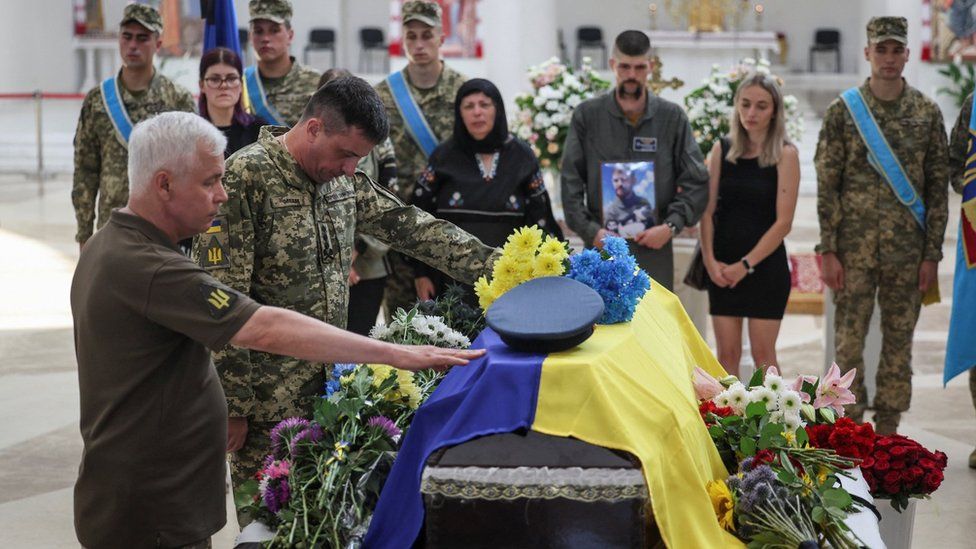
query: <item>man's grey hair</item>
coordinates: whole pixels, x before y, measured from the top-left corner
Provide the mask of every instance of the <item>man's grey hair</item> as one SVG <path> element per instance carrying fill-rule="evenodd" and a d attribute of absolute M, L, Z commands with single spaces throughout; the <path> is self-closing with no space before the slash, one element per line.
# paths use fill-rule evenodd
<path fill-rule="evenodd" d="M 201 144 L 207 152 L 215 156 L 223 156 L 227 141 L 223 133 L 208 121 L 198 115 L 185 112 L 164 112 L 137 124 L 131 134 L 128 147 L 128 173 L 131 193 L 136 193 L 145 190 L 155 173 L 164 170 L 172 174 L 181 175 L 194 168 L 198 161 L 198 148 Z"/>

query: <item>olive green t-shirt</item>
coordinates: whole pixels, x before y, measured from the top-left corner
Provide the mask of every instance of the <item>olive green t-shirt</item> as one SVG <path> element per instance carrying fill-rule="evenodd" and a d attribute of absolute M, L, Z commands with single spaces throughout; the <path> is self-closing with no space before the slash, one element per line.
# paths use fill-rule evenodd
<path fill-rule="evenodd" d="M 260 305 L 220 283 L 180 253 L 164 233 L 143 218 L 115 210 L 108 224 L 86 242 L 72 281 L 71 298 L 80 390 L 80 425 L 84 448 L 74 495 L 75 529 L 84 547 L 172 547 L 207 539 L 226 523 L 224 491 L 227 411 L 223 392 L 209 353 L 225 346 Z"/>

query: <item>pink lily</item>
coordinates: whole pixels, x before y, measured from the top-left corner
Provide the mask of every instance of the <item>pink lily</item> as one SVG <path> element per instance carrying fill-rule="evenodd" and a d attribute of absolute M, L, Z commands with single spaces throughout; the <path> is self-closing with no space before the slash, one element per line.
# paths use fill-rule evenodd
<path fill-rule="evenodd" d="M 843 405 L 856 403 L 856 399 L 854 395 L 849 389 L 856 375 L 856 369 L 852 369 L 842 376 L 838 365 L 834 362 L 827 373 L 821 380 L 817 390 L 817 397 L 813 404 L 814 408 L 832 407 L 840 417 L 844 415 Z"/>
<path fill-rule="evenodd" d="M 697 400 L 708 400 L 713 398 L 725 390 L 721 383 L 716 379 L 699 367 L 695 367 L 693 373 L 693 384 Z"/>
<path fill-rule="evenodd" d="M 802 390 L 804 382 L 812 384 L 816 383 L 818 377 L 814 376 L 800 375 L 794 381 L 790 387 L 790 389 L 800 394 L 801 400 L 805 403 L 809 403 L 811 400 L 811 396 Z"/>

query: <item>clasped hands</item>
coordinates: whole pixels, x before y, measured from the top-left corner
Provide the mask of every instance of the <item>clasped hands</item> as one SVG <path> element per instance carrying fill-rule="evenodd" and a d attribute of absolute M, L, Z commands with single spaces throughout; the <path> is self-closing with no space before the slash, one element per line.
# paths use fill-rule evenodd
<path fill-rule="evenodd" d="M 722 288 L 734 288 L 748 273 L 744 265 L 741 261 L 730 264 L 724 263 L 713 259 L 711 260 L 705 260 L 705 266 L 710 278 L 715 285 Z"/>
<path fill-rule="evenodd" d="M 665 224 L 654 226 L 639 233 L 635 236 L 634 241 L 638 244 L 645 247 L 653 249 L 662 249 L 672 238 L 671 228 Z M 603 247 L 603 239 L 607 236 L 620 236 L 605 229 L 599 229 L 593 241 L 593 246 L 599 249 Z"/>

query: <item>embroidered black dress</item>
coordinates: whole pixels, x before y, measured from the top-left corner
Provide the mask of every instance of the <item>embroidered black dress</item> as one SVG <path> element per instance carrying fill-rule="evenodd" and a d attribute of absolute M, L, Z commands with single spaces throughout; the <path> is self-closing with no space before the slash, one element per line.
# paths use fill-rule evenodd
<path fill-rule="evenodd" d="M 729 140 L 722 138 L 722 161 L 718 200 L 714 221 L 713 252 L 717 261 L 731 264 L 741 261 L 775 222 L 778 175 L 776 166 L 760 167 L 757 158 L 747 159 L 739 158 L 735 164 L 724 160 L 730 146 Z M 708 290 L 711 315 L 782 320 L 791 288 L 791 282 L 785 245 L 781 244 L 775 251 L 755 267 L 755 272 L 746 276 L 735 288 L 719 288 L 708 279 Z"/>
<path fill-rule="evenodd" d="M 486 171 L 477 155 L 463 151 L 450 138 L 435 149 L 428 160 L 428 165 L 418 179 L 413 203 L 436 217 L 452 222 L 490 246 L 500 247 L 515 229 L 525 226 L 537 225 L 548 233 L 562 239 L 562 233 L 553 216 L 549 197 L 544 185 L 538 162 L 528 145 L 510 135 L 501 148 L 492 155 L 491 167 Z M 427 276 L 434 281 L 439 294 L 452 279 L 436 270 L 417 262 L 415 269 L 416 277 Z"/>

